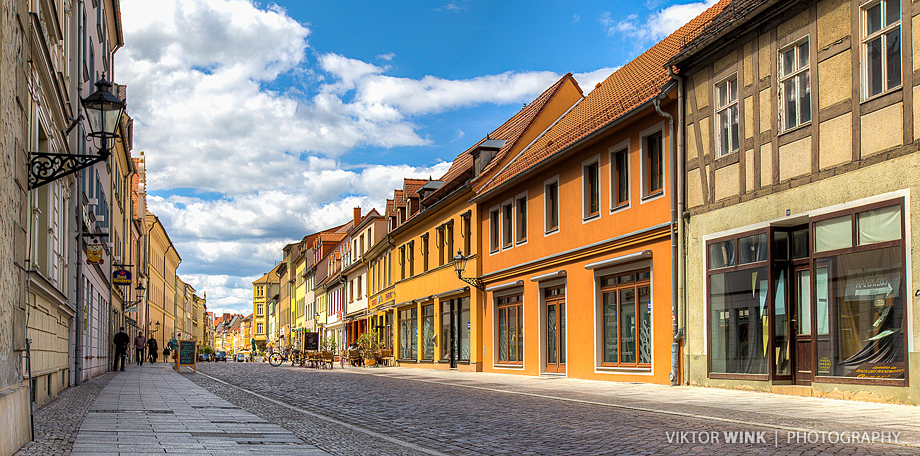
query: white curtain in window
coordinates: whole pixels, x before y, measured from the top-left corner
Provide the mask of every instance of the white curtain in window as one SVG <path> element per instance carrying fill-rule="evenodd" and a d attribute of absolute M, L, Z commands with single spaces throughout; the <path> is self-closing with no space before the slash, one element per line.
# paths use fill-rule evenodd
<path fill-rule="evenodd" d="M 821 221 L 815 224 L 815 252 L 819 252 L 852 247 L 851 219 L 850 215 Z"/>
<path fill-rule="evenodd" d="M 901 215 L 900 206 L 892 206 L 863 212 L 857 214 L 858 245 L 865 245 L 887 241 L 897 240 L 901 238 Z"/>

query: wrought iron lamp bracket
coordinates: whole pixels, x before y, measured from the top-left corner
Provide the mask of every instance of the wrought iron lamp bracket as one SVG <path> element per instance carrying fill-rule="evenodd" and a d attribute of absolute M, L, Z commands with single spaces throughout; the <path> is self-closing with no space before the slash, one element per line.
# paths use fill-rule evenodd
<path fill-rule="evenodd" d="M 30 152 L 29 191 L 63 177 L 77 172 L 83 169 L 105 160 L 109 157 L 110 153 L 107 149 L 96 155 L 62 154 L 39 152 Z"/>
<path fill-rule="evenodd" d="M 485 287 L 481 279 L 477 278 L 469 278 L 463 277 L 461 273 L 457 271 L 458 278 L 463 281 L 477 289 L 481 291 L 485 291 Z"/>

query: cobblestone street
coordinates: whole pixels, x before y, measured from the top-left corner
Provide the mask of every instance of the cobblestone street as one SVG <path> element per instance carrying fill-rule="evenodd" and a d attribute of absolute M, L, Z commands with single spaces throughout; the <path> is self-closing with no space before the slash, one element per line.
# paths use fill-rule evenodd
<path fill-rule="evenodd" d="M 233 404 L 288 429 L 307 442 L 333 454 L 573 454 L 784 454 L 920 454 L 919 428 L 911 424 L 918 412 L 912 407 L 695 388 L 670 388 L 569 380 L 562 378 L 540 378 L 386 368 L 317 370 L 286 367 L 275 368 L 259 363 L 218 363 L 200 365 L 200 375 L 187 375 L 192 381 Z M 656 399 L 635 394 L 640 389 L 663 393 Z M 849 416 L 820 420 L 822 403 L 828 416 L 846 412 Z M 747 443 L 725 442 L 733 437 L 749 439 Z M 760 414 L 745 409 L 760 406 Z"/>

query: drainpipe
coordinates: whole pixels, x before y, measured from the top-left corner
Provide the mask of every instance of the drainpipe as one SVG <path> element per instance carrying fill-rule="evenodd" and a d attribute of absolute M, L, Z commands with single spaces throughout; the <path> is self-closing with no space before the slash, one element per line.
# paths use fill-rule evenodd
<path fill-rule="evenodd" d="M 678 322 L 678 272 L 677 268 L 678 254 L 677 238 L 675 230 L 677 218 L 676 171 L 674 164 L 676 163 L 676 144 L 674 122 L 673 116 L 661 110 L 660 103 L 674 87 L 676 81 L 672 80 L 662 90 L 660 94 L 652 100 L 657 113 L 668 119 L 669 125 L 670 173 L 670 181 L 669 186 L 671 190 L 670 230 L 671 252 L 672 323 L 671 366 L 671 371 L 669 375 L 671 386 L 679 385 L 679 343 L 681 335 L 679 331 Z"/>
<path fill-rule="evenodd" d="M 684 144 L 685 130 L 684 93 L 684 81 L 682 77 L 674 73 L 673 67 L 668 67 L 670 77 L 678 81 L 678 99 L 677 152 L 678 156 L 677 167 L 677 187 L 678 247 L 679 256 L 678 261 L 678 275 L 679 301 L 681 308 L 681 316 L 680 323 L 682 327 L 679 331 L 680 340 L 677 342 L 683 342 L 683 329 L 687 324 L 686 273 L 686 241 L 685 237 L 686 223 L 684 216 L 686 195 L 685 190 L 685 175 L 686 153 Z M 689 356 L 685 349 L 681 381 L 685 384 L 689 384 Z"/>

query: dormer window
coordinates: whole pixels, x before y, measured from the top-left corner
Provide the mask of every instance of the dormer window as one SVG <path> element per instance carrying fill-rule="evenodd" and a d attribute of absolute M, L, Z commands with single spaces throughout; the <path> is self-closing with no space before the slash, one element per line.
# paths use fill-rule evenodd
<path fill-rule="evenodd" d="M 481 143 L 477 149 L 472 153 L 473 157 L 473 177 L 478 176 L 482 171 L 491 161 L 505 144 L 505 140 L 495 140 L 487 139 Z"/>

